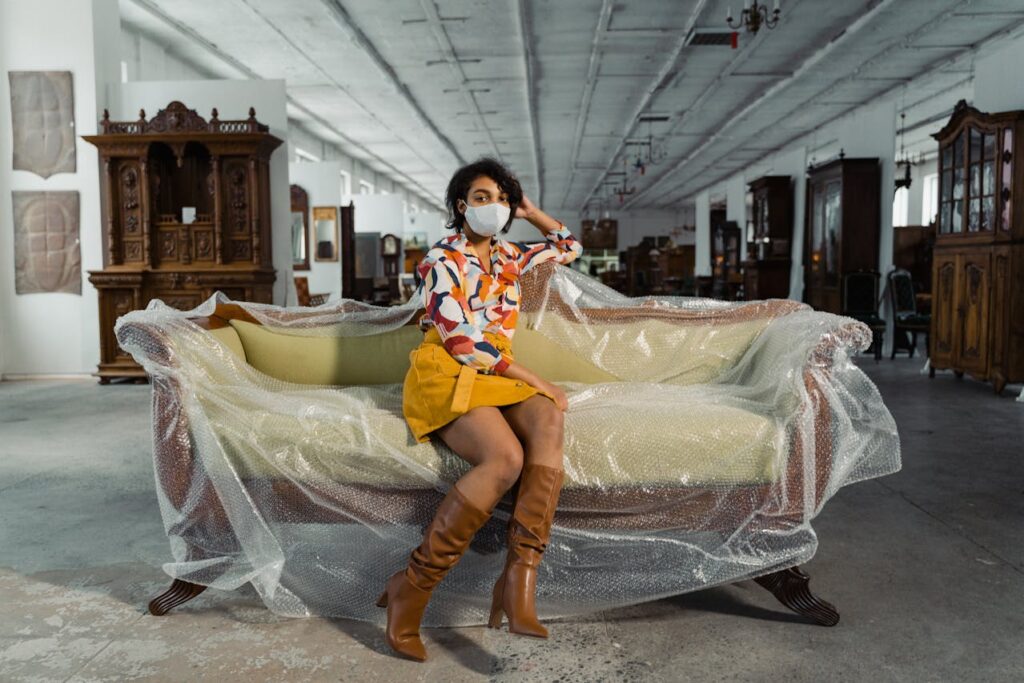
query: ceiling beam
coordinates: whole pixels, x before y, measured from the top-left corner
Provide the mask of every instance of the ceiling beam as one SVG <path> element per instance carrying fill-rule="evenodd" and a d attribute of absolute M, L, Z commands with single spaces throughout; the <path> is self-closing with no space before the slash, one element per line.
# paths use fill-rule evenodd
<path fill-rule="evenodd" d="M 647 108 L 656 93 L 664 88 L 678 77 L 677 64 L 681 58 L 689 35 L 696 25 L 699 18 L 708 4 L 708 0 L 698 0 L 667 59 L 660 70 L 645 90 L 633 112 L 626 124 L 624 132 L 604 171 L 579 206 L 584 208 L 598 189 L 603 187 L 606 175 L 616 164 L 616 159 L 625 147 L 626 140 L 632 136 L 639 117 Z"/>
<path fill-rule="evenodd" d="M 994 31 L 975 43 L 973 48 L 965 50 L 953 56 L 937 60 L 924 68 L 907 82 L 931 75 L 968 57 L 973 58 L 979 53 L 995 49 L 994 45 L 998 36 L 1006 37 L 1024 34 L 1024 17 L 1009 26 Z M 802 138 L 838 120 L 852 112 L 857 107 L 852 107 L 831 117 L 808 132 L 801 133 L 785 141 L 778 146 L 776 151 L 797 143 Z M 905 38 L 904 42 L 911 40 L 913 36 L 931 24 L 958 16 L 954 10 L 950 9 L 931 20 L 917 29 L 910 35 Z M 688 192 L 683 201 L 687 200 L 712 185 L 716 184 L 733 175 L 733 173 L 720 174 L 715 180 L 709 182 L 694 190 Z M 872 63 L 890 51 L 901 46 L 897 43 L 887 48 L 861 65 L 860 69 Z M 893 86 L 879 93 L 872 95 L 872 99 L 881 99 L 900 87 L 906 87 L 906 84 Z M 669 195 L 679 191 L 689 179 L 669 191 Z M 835 88 L 835 84 L 828 89 Z M 942 92 L 949 92 L 945 88 Z"/>
<path fill-rule="evenodd" d="M 533 144 L 534 170 L 537 186 L 536 206 L 542 206 L 544 193 L 544 172 L 541 151 L 537 113 L 536 81 L 537 77 L 536 60 L 533 48 L 533 31 L 528 6 L 529 0 L 517 0 L 517 13 L 519 20 L 520 37 L 522 43 L 524 64 L 526 80 L 526 93 L 530 124 L 530 133 Z"/>
<path fill-rule="evenodd" d="M 434 159 L 424 155 L 415 141 L 409 142 L 378 116 L 377 111 L 363 104 L 355 94 L 344 84 L 340 82 L 315 59 L 308 54 L 302 45 L 293 40 L 277 23 L 271 21 L 248 0 L 238 0 L 259 20 L 278 35 L 293 50 L 300 55 L 329 83 L 348 98 L 371 119 L 390 133 L 426 166 L 433 168 L 436 173 L 442 173 L 434 164 Z M 365 51 L 374 50 L 367 53 L 378 68 L 385 72 L 395 73 L 386 62 L 379 61 L 373 55 L 378 54 L 357 26 L 353 25 L 342 29 L 354 44 Z M 447 138 L 436 129 L 410 94 L 407 102 L 420 117 L 423 123 L 432 130 L 442 144 L 458 159 L 458 155 Z M 331 14 L 336 23 L 343 20 Z M 330 12 L 330 0 L 324 0 Z M 356 32 L 355 37 L 346 31 Z"/>
<path fill-rule="evenodd" d="M 398 76 L 391 64 L 386 60 L 373 43 L 338 0 L 322 0 L 338 27 L 348 36 L 350 40 L 366 53 L 396 91 L 412 109 L 420 120 L 448 150 L 459 163 L 464 163 L 462 156 L 450 140 L 438 127 L 426 112 L 406 85 Z"/>
<path fill-rule="evenodd" d="M 164 13 L 152 0 L 129 0 L 138 7 L 185 39 L 190 41 L 232 69 L 250 79 L 262 81 L 262 77 L 239 60 L 219 48 L 190 27 Z M 418 188 L 420 197 L 424 202 L 441 210 L 442 206 L 432 192 L 410 176 L 395 167 L 391 163 L 377 155 L 360 143 L 350 138 L 331 124 L 292 97 L 287 96 L 287 104 L 298 110 L 328 130 L 352 148 L 357 149 L 368 157 L 374 159 L 393 173 L 394 177 L 403 179 L 408 188 Z M 178 59 L 190 63 L 187 55 L 177 54 Z M 314 137 L 323 138 L 310 131 Z"/>
<path fill-rule="evenodd" d="M 711 145 L 736 123 L 802 77 L 839 47 L 847 43 L 883 11 L 893 4 L 894 0 L 882 0 L 849 25 L 847 29 L 831 40 L 807 59 L 789 76 L 777 81 L 716 129 L 706 140 L 693 151 L 664 171 L 643 189 L 634 194 L 621 208 L 626 209 L 688 164 Z M 746 140 L 753 136 L 747 136 Z"/>
<path fill-rule="evenodd" d="M 587 73 L 580 105 L 578 111 L 570 157 L 569 174 L 565 184 L 565 192 L 559 206 L 565 206 L 575 178 L 580 147 L 584 128 L 589 115 L 590 106 L 594 89 L 596 82 L 597 72 L 600 62 L 600 46 L 608 27 L 613 6 L 612 0 L 603 0 L 601 8 L 598 14 L 598 19 L 592 38 Z"/>
<path fill-rule="evenodd" d="M 471 112 L 475 114 L 479 127 L 485 132 L 498 159 L 503 160 L 501 153 L 474 94 L 448 35 L 444 27 L 434 0 L 420 0 L 420 4 L 442 56 L 442 61 L 447 63 L 457 82 L 460 87 L 460 91 L 471 108 Z M 459 164 L 465 164 L 465 160 L 459 155 Z"/>

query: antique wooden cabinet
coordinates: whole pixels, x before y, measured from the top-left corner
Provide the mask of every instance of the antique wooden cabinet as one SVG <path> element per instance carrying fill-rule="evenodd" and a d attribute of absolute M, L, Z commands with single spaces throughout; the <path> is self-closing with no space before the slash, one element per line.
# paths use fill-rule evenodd
<path fill-rule="evenodd" d="M 82 137 L 98 148 L 102 164 L 103 270 L 89 272 L 89 281 L 98 289 L 100 325 L 100 363 L 96 374 L 103 384 L 116 377 L 145 378 L 145 371 L 118 346 L 112 330 L 116 319 L 128 311 L 146 307 L 152 298 L 181 309 L 192 309 L 219 289 L 232 298 L 272 304 L 272 287 L 276 276 L 272 263 L 269 182 L 269 157 L 282 142 L 257 121 L 251 107 L 248 120 L 220 121 L 215 108 L 209 122 L 176 100 L 147 121 L 143 111 L 137 121 L 114 122 L 105 110 L 101 134 Z"/>
<path fill-rule="evenodd" d="M 841 153 L 836 159 L 809 167 L 806 192 L 806 210 L 804 250 L 804 301 L 816 309 L 841 314 L 842 275 L 860 270 L 878 271 L 880 228 L 880 166 L 877 158 L 847 158 Z"/>
<path fill-rule="evenodd" d="M 793 194 L 790 176 L 764 176 L 748 184 L 753 200 L 753 241 L 748 244 L 747 258 L 743 264 L 745 298 L 749 300 L 772 298 L 785 298 L 789 297 L 791 258 L 791 244 L 793 213 Z"/>
<path fill-rule="evenodd" d="M 997 393 L 1009 382 L 1024 382 L 1024 209 L 1020 200 L 1024 184 L 1024 172 L 1017 160 L 1024 151 L 1024 110 L 988 114 L 979 111 L 960 99 L 947 125 L 932 136 L 939 142 L 939 211 L 933 263 L 930 369 L 953 369 L 959 377 L 966 372 L 980 380 L 992 382 Z"/>

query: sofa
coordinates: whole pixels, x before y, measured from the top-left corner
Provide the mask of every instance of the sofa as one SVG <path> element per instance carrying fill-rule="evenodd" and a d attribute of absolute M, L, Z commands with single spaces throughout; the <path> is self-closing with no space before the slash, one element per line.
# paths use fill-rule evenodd
<path fill-rule="evenodd" d="M 872 342 L 869 327 L 785 298 L 733 303 L 693 297 L 626 297 L 566 266 L 540 265 L 523 278 L 521 307 L 512 346 L 515 359 L 566 390 L 565 480 L 536 594 L 540 617 L 566 617 L 753 578 L 784 605 L 820 625 L 838 623 L 836 607 L 811 593 L 805 565 L 818 546 L 811 522 L 840 487 L 900 470 L 899 433 L 876 388 L 850 358 Z M 145 368 L 152 384 L 153 454 L 159 504 L 174 560 L 163 565 L 173 583 L 148 604 L 151 614 L 163 615 L 210 587 L 231 590 L 250 582 L 273 612 L 293 616 L 337 616 L 383 623 L 383 614 L 369 602 L 385 578 L 404 562 L 449 486 L 470 467 L 439 440 L 416 444 L 401 414 L 401 387 L 411 351 L 424 337 L 416 323 L 423 311 L 415 298 L 404 306 L 380 307 L 345 299 L 313 307 L 282 307 L 232 300 L 218 291 L 194 310 L 178 311 L 155 299 L 146 309 L 122 315 L 114 328 L 119 344 Z M 508 492 L 428 606 L 423 626 L 483 624 L 491 585 L 500 570 L 513 491 Z"/>

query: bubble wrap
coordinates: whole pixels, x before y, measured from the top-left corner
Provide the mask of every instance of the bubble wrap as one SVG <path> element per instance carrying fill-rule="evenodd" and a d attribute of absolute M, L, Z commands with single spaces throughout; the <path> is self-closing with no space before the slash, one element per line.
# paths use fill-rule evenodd
<path fill-rule="evenodd" d="M 896 426 L 876 387 L 849 357 L 870 344 L 871 330 L 863 323 L 786 299 L 733 302 L 678 296 L 627 297 L 567 266 L 545 262 L 523 277 L 521 308 L 512 347 L 517 361 L 565 389 L 570 406 L 565 416 L 565 479 L 548 546 L 538 573 L 537 606 L 540 618 L 568 617 L 752 578 L 809 561 L 817 549 L 817 536 L 810 523 L 839 487 L 900 470 L 900 445 Z M 219 291 L 191 311 L 178 311 L 157 300 L 116 320 L 115 337 L 151 377 L 155 472 L 159 504 L 174 560 L 162 568 L 176 578 L 229 591 L 251 582 L 270 611 L 287 616 L 333 616 L 384 624 L 386 612 L 372 604 L 389 576 L 404 566 L 447 490 L 470 466 L 438 439 L 417 445 L 402 416 L 402 377 L 408 366 L 408 352 L 423 336 L 414 326 L 421 312 L 419 292 L 404 306 L 380 307 L 345 299 L 315 307 L 282 307 L 231 300 Z M 240 358 L 211 332 L 229 318 L 242 318 L 276 334 L 323 338 L 383 349 L 388 335 L 413 333 L 387 383 L 297 383 L 276 378 Z M 460 560 L 435 590 L 422 622 L 425 627 L 485 624 L 492 588 L 505 560 L 505 529 L 512 503 L 510 490 Z"/>

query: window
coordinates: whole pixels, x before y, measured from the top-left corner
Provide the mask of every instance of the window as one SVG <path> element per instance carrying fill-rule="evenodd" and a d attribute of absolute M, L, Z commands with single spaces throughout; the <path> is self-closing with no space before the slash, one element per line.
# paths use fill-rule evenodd
<path fill-rule="evenodd" d="M 926 225 L 932 224 L 936 221 L 938 210 L 938 172 L 924 177 L 923 182 L 922 213 L 921 224 Z"/>
<path fill-rule="evenodd" d="M 374 188 L 373 184 L 366 181 L 359 181 L 360 191 L 361 194 L 373 194 Z"/>
<path fill-rule="evenodd" d="M 128 83 L 128 66 L 126 61 L 120 61 L 121 79 L 121 83 Z"/>
<path fill-rule="evenodd" d="M 901 227 L 907 225 L 908 204 L 908 188 L 899 188 L 895 194 L 892 211 L 892 223 L 894 227 Z"/>
<path fill-rule="evenodd" d="M 347 196 L 351 195 L 351 174 L 345 171 L 340 171 L 341 181 L 341 193 L 343 196 Z"/>
<path fill-rule="evenodd" d="M 313 162 L 318 162 L 321 160 L 314 155 L 298 147 L 295 147 L 295 151 L 296 155 L 298 161 Z"/>

